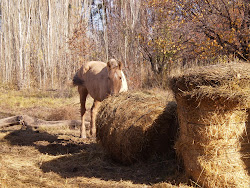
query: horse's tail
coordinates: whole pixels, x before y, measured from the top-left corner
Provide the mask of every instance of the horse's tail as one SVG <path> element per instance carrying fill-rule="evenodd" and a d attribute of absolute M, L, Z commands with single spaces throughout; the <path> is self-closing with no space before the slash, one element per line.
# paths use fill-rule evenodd
<path fill-rule="evenodd" d="M 84 82 L 80 77 L 79 79 L 78 73 L 78 71 L 73 78 L 73 85 L 76 86 L 83 85 L 84 83 Z"/>

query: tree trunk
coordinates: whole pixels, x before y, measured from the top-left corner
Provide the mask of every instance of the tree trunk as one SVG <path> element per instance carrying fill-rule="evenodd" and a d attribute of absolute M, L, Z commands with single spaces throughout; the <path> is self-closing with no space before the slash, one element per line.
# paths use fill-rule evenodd
<path fill-rule="evenodd" d="M 28 116 L 29 115 L 21 115 L 19 116 L 14 116 L 2 119 L 0 119 L 0 128 L 12 126 L 17 125 L 23 125 L 23 127 L 32 127 L 36 128 L 43 127 L 58 127 L 67 126 L 72 129 L 77 127 L 81 125 L 81 121 L 77 120 L 71 120 L 53 121 L 47 121 L 43 120 Z"/>

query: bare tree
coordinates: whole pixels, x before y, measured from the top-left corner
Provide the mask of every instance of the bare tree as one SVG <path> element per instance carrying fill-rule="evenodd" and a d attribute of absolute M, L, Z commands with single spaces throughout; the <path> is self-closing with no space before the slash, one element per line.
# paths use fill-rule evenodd
<path fill-rule="evenodd" d="M 64 82 L 71 79 L 74 71 L 78 66 L 77 62 L 79 61 L 72 56 L 67 42 L 72 34 L 76 23 L 81 19 L 82 5 L 80 0 L 76 1 L 71 0 L 55 1 L 48 0 L 46 1 L 18 0 L 12 1 L 2 0 L 1 3 L 2 18 L 1 39 L 1 59 L 0 66 L 3 68 L 0 70 L 3 82 L 12 83 L 19 88 L 34 87 L 44 88 L 49 87 L 61 87 Z"/>
<path fill-rule="evenodd" d="M 94 60 L 106 61 L 112 57 L 122 61 L 125 66 L 125 71 L 130 87 L 141 87 L 148 78 L 156 78 L 160 81 L 170 70 L 174 62 L 181 61 L 185 64 L 188 60 L 194 60 L 212 62 L 222 55 L 229 56 L 235 56 L 245 61 L 249 61 L 250 6 L 248 0 L 229 1 L 223 0 L 193 0 L 189 1 L 183 0 L 154 0 L 150 1 L 142 0 L 48 0 L 41 1 L 22 0 L 0 0 L 1 5 L 0 60 L 0 78 L 2 82 L 14 85 L 18 88 L 32 87 L 45 88 L 55 88 L 62 87 L 67 80 L 71 80 L 73 74 L 83 61 Z"/>

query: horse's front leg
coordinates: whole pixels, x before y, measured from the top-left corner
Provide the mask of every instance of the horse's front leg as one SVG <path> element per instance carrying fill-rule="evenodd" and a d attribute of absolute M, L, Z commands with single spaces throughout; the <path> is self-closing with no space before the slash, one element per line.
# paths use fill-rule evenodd
<path fill-rule="evenodd" d="M 86 100 L 88 93 L 86 89 L 81 87 L 79 87 L 78 90 L 80 95 L 81 111 L 81 122 L 80 133 L 80 137 L 86 139 L 87 137 L 86 133 L 85 118 L 86 107 L 85 106 Z"/>
<path fill-rule="evenodd" d="M 96 114 L 97 114 L 100 103 L 100 101 L 94 100 L 93 107 L 92 105 L 91 111 L 91 115 L 90 130 L 90 135 L 95 136 L 96 136 L 96 124 L 95 126 Z"/>
<path fill-rule="evenodd" d="M 82 138 L 86 139 L 87 137 L 86 133 L 85 118 L 85 114 L 86 110 L 85 106 L 83 106 L 85 107 L 81 106 L 81 121 L 80 134 L 80 138 Z"/>

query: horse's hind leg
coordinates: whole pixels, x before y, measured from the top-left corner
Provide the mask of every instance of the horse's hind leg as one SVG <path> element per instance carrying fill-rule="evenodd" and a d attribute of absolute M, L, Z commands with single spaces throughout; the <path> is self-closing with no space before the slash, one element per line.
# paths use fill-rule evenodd
<path fill-rule="evenodd" d="M 86 108 L 85 106 L 86 100 L 88 93 L 87 89 L 81 86 L 79 86 L 78 89 L 78 91 L 80 95 L 81 111 L 81 122 L 82 124 L 80 128 L 80 137 L 83 138 L 87 138 L 86 131 L 85 120 L 85 116 Z"/>
<path fill-rule="evenodd" d="M 95 122 L 96 116 L 98 109 L 98 108 L 100 104 L 100 102 L 96 100 L 95 99 L 92 107 L 91 110 L 91 116 L 90 129 L 90 133 L 92 136 L 96 136 L 96 127 Z"/>

